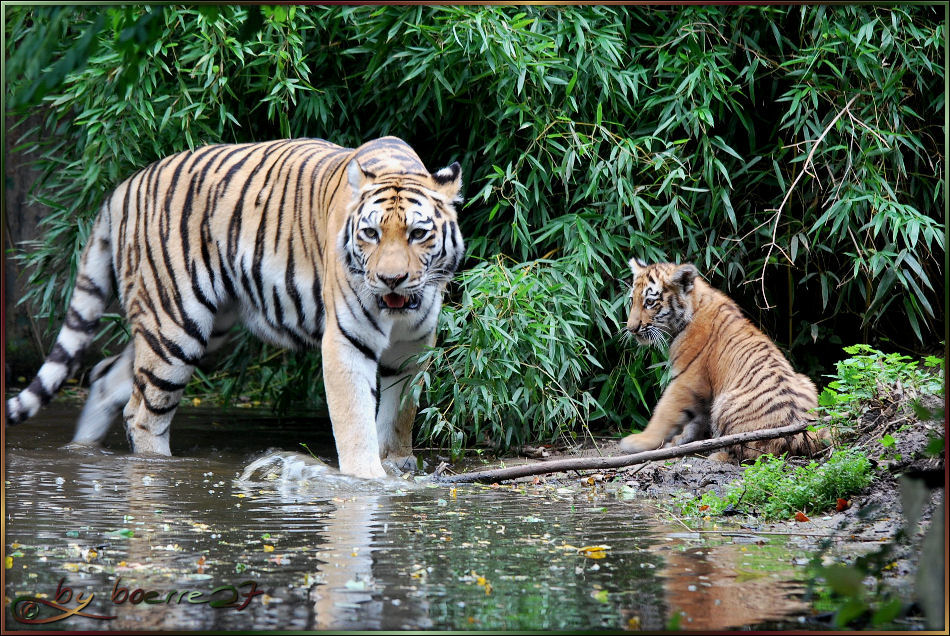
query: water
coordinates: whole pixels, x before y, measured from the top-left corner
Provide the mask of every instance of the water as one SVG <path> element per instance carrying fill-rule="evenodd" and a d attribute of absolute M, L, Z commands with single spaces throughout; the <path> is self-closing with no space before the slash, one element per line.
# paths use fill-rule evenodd
<path fill-rule="evenodd" d="M 400 479 L 370 482 L 343 477 L 299 447 L 333 449 L 328 426 L 245 413 L 220 414 L 197 410 L 180 412 L 173 430 L 173 459 L 143 459 L 128 455 L 118 430 L 106 442 L 107 451 L 64 450 L 77 412 L 54 405 L 26 424 L 6 431 L 6 627 L 10 629 L 124 630 L 375 629 L 533 630 L 666 629 L 673 620 L 686 629 L 719 629 L 780 623 L 790 626 L 807 610 L 799 601 L 797 555 L 774 539 L 760 546 L 745 538 L 693 533 L 659 521 L 656 507 L 619 499 L 602 486 L 565 488 L 545 485 L 431 487 Z"/>

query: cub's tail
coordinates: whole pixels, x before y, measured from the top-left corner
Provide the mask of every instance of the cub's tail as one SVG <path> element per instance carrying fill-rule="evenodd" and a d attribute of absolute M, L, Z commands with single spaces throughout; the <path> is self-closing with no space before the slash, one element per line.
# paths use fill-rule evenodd
<path fill-rule="evenodd" d="M 86 246 L 82 254 L 75 285 L 65 321 L 49 354 L 31 384 L 6 403 L 6 425 L 15 425 L 35 415 L 40 408 L 49 402 L 62 386 L 78 370 L 82 355 L 97 333 L 98 325 L 113 291 L 113 268 L 111 252 L 110 219 L 107 209 L 103 209 L 95 221 Z"/>

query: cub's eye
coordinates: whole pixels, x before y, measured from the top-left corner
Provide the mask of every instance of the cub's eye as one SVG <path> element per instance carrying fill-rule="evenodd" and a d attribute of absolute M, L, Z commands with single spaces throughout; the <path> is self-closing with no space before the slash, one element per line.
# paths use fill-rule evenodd
<path fill-rule="evenodd" d="M 644 308 L 650 309 L 651 308 L 657 305 L 658 301 L 655 299 L 645 299 L 643 304 Z"/>
<path fill-rule="evenodd" d="M 417 228 L 410 233 L 409 238 L 415 241 L 420 241 L 425 238 L 428 234 L 428 230 Z"/>
<path fill-rule="evenodd" d="M 365 228 L 359 231 L 359 235 L 363 240 L 371 242 L 376 241 L 379 237 L 378 231 L 372 228 Z"/>

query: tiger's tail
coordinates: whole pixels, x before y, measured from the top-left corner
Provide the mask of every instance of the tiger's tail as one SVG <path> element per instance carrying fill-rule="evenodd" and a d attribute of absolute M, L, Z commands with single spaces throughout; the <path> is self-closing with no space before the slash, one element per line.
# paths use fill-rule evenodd
<path fill-rule="evenodd" d="M 110 231 L 111 222 L 108 209 L 104 208 L 95 221 L 87 245 L 82 254 L 74 288 L 64 323 L 49 354 L 32 382 L 16 396 L 9 399 L 6 404 L 6 425 L 16 425 L 36 414 L 41 407 L 48 403 L 80 366 L 82 355 L 97 334 L 99 321 L 105 310 L 113 290 L 113 270 Z"/>

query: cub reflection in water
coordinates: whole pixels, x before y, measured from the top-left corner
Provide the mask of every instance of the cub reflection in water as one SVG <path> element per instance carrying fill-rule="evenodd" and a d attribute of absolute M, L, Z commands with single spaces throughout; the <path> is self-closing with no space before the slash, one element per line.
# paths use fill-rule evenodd
<path fill-rule="evenodd" d="M 666 566 L 662 573 L 670 620 L 679 612 L 679 628 L 687 630 L 719 630 L 740 628 L 788 618 L 806 611 L 809 607 L 797 598 L 805 591 L 802 586 L 788 580 L 787 571 L 793 566 L 788 562 L 788 568 L 781 568 L 782 560 L 776 558 L 775 548 L 752 544 L 732 543 L 729 537 L 722 537 L 723 543 L 713 546 L 710 539 L 698 545 L 687 539 L 677 539 L 670 542 L 669 551 L 664 550 Z"/>

